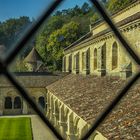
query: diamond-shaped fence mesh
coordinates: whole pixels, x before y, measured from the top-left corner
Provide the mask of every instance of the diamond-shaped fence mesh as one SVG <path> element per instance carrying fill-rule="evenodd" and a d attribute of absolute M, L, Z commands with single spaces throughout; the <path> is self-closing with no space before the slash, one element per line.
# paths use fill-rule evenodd
<path fill-rule="evenodd" d="M 56 8 L 63 0 L 56 0 L 44 13 L 40 18 L 23 37 L 10 53 L 7 55 L 6 59 L 2 60 L 0 60 L 0 68 L 1 74 L 4 74 L 11 83 L 12 83 L 22 96 L 32 107 L 40 117 L 43 121 L 50 129 L 55 135 L 59 140 L 63 139 L 63 137 L 59 134 L 55 128 L 49 121 L 45 115 L 34 101 L 29 95 L 27 92 L 19 83 L 9 71 L 8 68 L 9 65 L 14 59 L 20 51 L 27 43 L 37 31 L 41 25 L 45 22 L 51 14 Z M 102 122 L 106 117 L 114 108 L 119 102 L 126 94 L 127 92 L 131 87 L 138 79 L 140 76 L 140 72 L 138 72 L 126 85 L 120 92 L 116 97 L 101 114 L 94 123 L 90 130 L 88 131 L 82 139 L 83 140 L 88 139 L 90 136 Z M 128 43 L 124 38 L 113 22 L 109 17 L 107 13 L 103 7 L 101 5 L 99 1 L 95 0 L 91 0 L 91 1 L 95 6 L 100 14 L 107 23 L 114 33 L 114 34 L 122 45 L 128 52 L 138 65 L 140 64 L 140 60 L 136 53 L 133 50 Z"/>

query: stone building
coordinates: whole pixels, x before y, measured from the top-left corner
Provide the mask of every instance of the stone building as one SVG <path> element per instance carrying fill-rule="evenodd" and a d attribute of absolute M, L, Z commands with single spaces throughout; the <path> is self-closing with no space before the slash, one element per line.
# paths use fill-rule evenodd
<path fill-rule="evenodd" d="M 25 64 L 26 68 L 27 66 L 28 71 L 35 71 L 40 68 L 38 67 L 41 67 L 42 63 L 42 59 L 39 54 L 35 48 L 34 47 L 24 60 Z"/>
<path fill-rule="evenodd" d="M 116 75 L 121 76 L 128 77 L 137 71 L 137 69 L 135 65 L 117 39 L 109 28 L 105 21 L 101 21 L 95 24 L 91 25 L 90 32 L 69 46 L 65 49 L 64 54 L 65 54 L 63 58 L 63 71 L 68 72 L 83 74 L 100 75 Z M 130 43 L 130 44 L 134 50 L 138 53 L 140 53 L 140 39 L 139 41 L 140 35 L 140 28 L 139 30 L 140 24 L 140 7 L 139 0 L 137 0 L 132 3 L 132 4 L 118 12 L 113 15 L 112 14 L 112 19 L 123 35 Z"/>
<path fill-rule="evenodd" d="M 46 102 L 47 98 L 46 95 L 46 91 L 45 87 L 56 81 L 62 77 L 64 76 L 62 75 L 58 75 L 47 73 L 39 73 L 27 72 L 24 72 L 20 73 L 16 73 L 15 76 L 18 81 L 24 86 L 29 93 L 31 97 L 35 100 L 35 102 L 41 106 L 44 111 L 45 113 L 46 111 Z M 13 115 L 26 114 L 30 114 L 34 113 L 33 109 L 25 102 L 21 96 L 17 91 L 14 86 L 10 83 L 8 81 L 5 77 L 1 76 L 0 77 L 0 115 Z"/>
<path fill-rule="evenodd" d="M 36 102 L 43 106 L 46 116 L 62 136 L 67 140 L 79 140 L 90 128 L 100 114 L 117 95 L 118 93 L 133 75 L 137 70 L 137 66 L 122 47 L 112 32 L 104 21 L 101 21 L 91 26 L 90 32 L 69 46 L 64 50 L 63 65 L 63 72 L 68 73 L 63 75 L 36 75 L 22 74 L 16 76 L 19 81 L 26 87 L 32 97 L 35 98 Z M 108 139 L 113 140 L 140 140 L 140 116 L 139 118 L 140 111 L 139 106 L 140 108 L 140 80 L 136 83 L 127 94 L 127 95 L 99 127 L 90 138 L 90 140 L 104 140 Z M 127 39 L 134 50 L 139 54 L 140 40 L 140 0 L 134 0 L 130 5 L 111 16 L 125 38 Z M 11 85 L 6 82 L 4 78 L 1 78 L 0 89 L 0 115 L 13 114 L 29 114 L 34 112 L 30 108 L 17 93 Z M 34 66 L 28 66 L 34 71 Z M 32 65 L 32 62 L 26 61 L 27 62 Z M 26 58 L 32 58 L 32 55 Z"/>
<path fill-rule="evenodd" d="M 128 81 L 137 71 L 137 66 L 130 57 L 109 28 L 107 24 L 103 20 L 90 26 L 90 32 L 69 46 L 64 50 L 63 65 L 63 72 L 68 72 L 70 74 L 61 79 L 46 87 L 47 89 L 47 115 L 51 122 L 66 139 L 73 140 L 79 140 L 84 133 L 86 133 L 97 118 L 100 114 L 117 95 L 118 93 Z M 118 140 L 136 140 L 140 139 L 140 120 L 139 116 L 140 112 L 140 98 L 139 94 L 140 88 L 140 82 L 138 81 L 136 85 L 129 91 L 127 95 L 100 126 L 90 139 L 99 140 L 103 139 Z M 112 19 L 123 35 L 127 39 L 134 50 L 139 54 L 140 52 L 140 0 L 135 0 L 129 5 L 125 8 L 118 12 L 112 15 Z"/>

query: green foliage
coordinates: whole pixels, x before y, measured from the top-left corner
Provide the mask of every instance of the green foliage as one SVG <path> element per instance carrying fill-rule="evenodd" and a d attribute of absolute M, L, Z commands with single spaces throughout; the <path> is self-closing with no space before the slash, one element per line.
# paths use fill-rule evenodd
<path fill-rule="evenodd" d="M 32 134 L 31 125 L 30 120 L 31 122 L 30 118 L 26 117 L 20 117 L 18 118 L 0 118 L 0 125 L 1 123 L 0 132 L 0 140 L 32 140 Z"/>
<path fill-rule="evenodd" d="M 48 56 L 51 56 L 53 63 L 53 64 L 56 68 L 61 69 L 62 65 L 62 59 L 63 53 L 63 49 L 70 45 L 71 43 L 78 39 L 79 33 L 79 24 L 75 22 L 73 22 L 73 21 L 69 23 L 64 25 L 62 28 L 55 31 L 51 34 L 48 40 L 48 42 L 47 49 L 50 55 Z"/>
<path fill-rule="evenodd" d="M 6 20 L 7 21 L 1 23 L 0 26 L 0 43 L 5 45 L 8 49 L 10 45 L 11 47 L 11 44 L 16 43 L 16 42 L 21 36 L 23 32 L 31 23 L 31 22 L 29 18 L 30 17 L 22 16 L 24 17 L 16 18 L 18 19 L 13 18 Z"/>
<path fill-rule="evenodd" d="M 132 2 L 132 0 L 108 0 L 107 5 L 108 10 L 112 13 L 119 10 L 123 8 L 128 4 Z"/>
<path fill-rule="evenodd" d="M 90 18 L 90 22 L 93 23 L 95 23 L 98 19 L 99 21 L 99 17 L 100 18 L 98 13 L 96 13 Z"/>
<path fill-rule="evenodd" d="M 31 41 L 26 47 L 20 54 L 19 58 L 15 64 L 14 70 L 17 71 L 26 71 L 26 69 L 22 61 L 26 55 L 30 52 L 33 46 L 34 45 L 48 67 L 51 71 L 54 70 L 61 70 L 63 52 L 65 48 L 78 39 L 82 36 L 89 32 L 89 27 L 90 23 L 95 23 L 100 18 L 95 8 L 87 3 L 85 2 L 81 7 L 77 5 L 73 8 L 71 8 L 60 11 L 55 12 L 43 26 L 36 36 L 35 40 Z M 0 22 L 0 44 L 4 44 L 8 50 L 10 48 L 11 44 L 16 43 L 16 41 L 20 38 L 27 27 L 32 24 L 33 21 L 30 20 L 29 17 L 24 16 L 19 18 L 15 19 L 12 18 L 4 22 Z M 131 0 L 100 0 L 103 4 L 109 11 L 111 13 L 115 12 L 115 11 L 120 9 L 131 2 L 133 1 Z"/>
<path fill-rule="evenodd" d="M 25 72 L 29 70 L 25 67 L 25 62 L 22 60 L 25 60 L 18 57 L 17 58 L 12 64 L 10 67 L 10 70 L 13 72 Z"/>

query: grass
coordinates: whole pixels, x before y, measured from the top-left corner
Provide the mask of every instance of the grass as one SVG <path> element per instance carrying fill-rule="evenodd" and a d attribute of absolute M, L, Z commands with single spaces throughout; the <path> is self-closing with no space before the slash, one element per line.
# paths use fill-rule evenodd
<path fill-rule="evenodd" d="M 20 117 L 22 118 L 0 118 L 0 140 L 32 140 L 32 132 L 31 127 L 30 118 L 24 117 Z"/>

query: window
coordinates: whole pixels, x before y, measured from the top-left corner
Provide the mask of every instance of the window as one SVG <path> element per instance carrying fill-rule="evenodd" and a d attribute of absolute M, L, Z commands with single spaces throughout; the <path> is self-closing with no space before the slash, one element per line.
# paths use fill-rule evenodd
<path fill-rule="evenodd" d="M 118 47 L 116 42 L 114 42 L 112 46 L 112 70 L 116 69 L 118 66 Z"/>
<path fill-rule="evenodd" d="M 79 73 L 79 53 L 77 53 L 76 56 L 76 73 Z"/>
<path fill-rule="evenodd" d="M 40 106 L 44 109 L 45 109 L 45 101 L 44 97 L 40 96 L 42 97 L 39 97 L 38 102 Z"/>
<path fill-rule="evenodd" d="M 14 109 L 21 109 L 22 108 L 21 101 L 20 97 L 15 97 L 14 102 Z"/>
<path fill-rule="evenodd" d="M 12 101 L 11 97 L 6 97 L 5 100 L 5 109 L 12 109 Z"/>
<path fill-rule="evenodd" d="M 101 48 L 101 69 L 105 70 L 106 68 L 106 44 L 104 44 Z"/>
<path fill-rule="evenodd" d="M 63 64 L 63 69 L 65 73 L 66 71 L 66 57 L 63 58 L 64 63 Z"/>
<path fill-rule="evenodd" d="M 73 71 L 72 70 L 72 53 L 69 57 L 69 72 Z"/>
<path fill-rule="evenodd" d="M 86 69 L 85 68 L 85 52 L 83 52 L 82 55 L 82 70 Z"/>
<path fill-rule="evenodd" d="M 91 73 L 90 72 L 90 49 L 88 49 L 86 53 L 86 66 L 87 74 Z"/>

